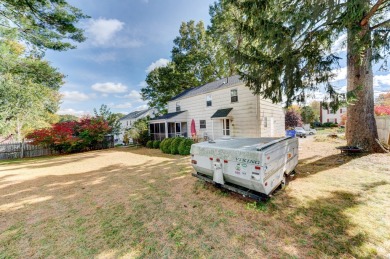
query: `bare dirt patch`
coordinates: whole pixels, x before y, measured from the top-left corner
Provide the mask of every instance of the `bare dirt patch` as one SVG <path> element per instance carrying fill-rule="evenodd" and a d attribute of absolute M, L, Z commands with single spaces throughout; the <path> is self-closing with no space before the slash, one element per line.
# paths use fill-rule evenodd
<path fill-rule="evenodd" d="M 202 257 L 248 257 L 252 258 L 309 257 L 385 257 L 390 254 L 390 162 L 390 156 L 381 154 L 352 157 L 342 155 L 334 146 L 343 145 L 343 140 L 319 142 L 310 138 L 300 140 L 300 163 L 295 177 L 284 191 L 279 192 L 268 202 L 258 203 L 227 193 L 192 178 L 189 157 L 164 155 L 158 150 L 139 148 L 119 148 L 58 157 L 0 163 L 0 257 L 38 258 L 45 257 L 98 257 L 102 258 L 127 257 L 181 257 L 185 258 Z"/>

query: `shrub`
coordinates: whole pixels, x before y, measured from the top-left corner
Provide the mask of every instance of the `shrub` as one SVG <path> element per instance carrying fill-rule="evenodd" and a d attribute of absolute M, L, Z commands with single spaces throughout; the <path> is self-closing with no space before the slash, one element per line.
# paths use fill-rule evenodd
<path fill-rule="evenodd" d="M 183 138 L 177 137 L 179 138 L 174 138 L 171 144 L 170 149 L 170 153 L 173 154 L 179 154 L 179 150 L 178 150 L 180 143 L 185 139 Z"/>
<path fill-rule="evenodd" d="M 180 155 L 189 155 L 190 153 L 191 145 L 194 144 L 193 140 L 191 139 L 185 139 L 183 140 L 182 140 L 179 146 L 178 150 Z"/>
<path fill-rule="evenodd" d="M 166 139 L 163 139 L 160 143 L 160 147 L 159 147 L 162 152 L 163 150 L 163 146 L 165 145 Z"/>
<path fill-rule="evenodd" d="M 146 147 L 149 148 L 153 148 L 153 142 L 154 141 L 150 140 L 148 142 L 147 140 Z"/>
<path fill-rule="evenodd" d="M 171 138 L 167 138 L 166 140 L 165 138 L 164 144 L 161 148 L 162 152 L 165 153 L 169 154 L 170 152 L 170 148 L 171 142 L 174 140 Z"/>
<path fill-rule="evenodd" d="M 321 125 L 323 127 L 338 127 L 338 124 L 336 123 L 330 122 L 326 122 Z"/>
<path fill-rule="evenodd" d="M 152 147 L 156 149 L 158 149 L 160 147 L 161 141 L 158 140 L 154 140 L 152 144 Z"/>

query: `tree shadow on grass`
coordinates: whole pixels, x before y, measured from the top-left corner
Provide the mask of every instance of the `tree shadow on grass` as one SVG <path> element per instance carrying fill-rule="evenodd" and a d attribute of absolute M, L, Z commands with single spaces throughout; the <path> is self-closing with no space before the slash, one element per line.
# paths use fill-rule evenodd
<path fill-rule="evenodd" d="M 352 155 L 354 156 L 342 154 L 334 154 L 329 156 L 328 156 L 312 161 L 311 162 L 312 158 L 302 159 L 304 160 L 299 160 L 298 164 L 295 170 L 298 174 L 297 175 L 298 178 L 302 178 L 315 174 L 331 169 L 339 167 L 355 159 L 358 159 L 369 154 Z"/>
<path fill-rule="evenodd" d="M 334 257 L 339 258 L 345 256 L 361 257 L 363 255 L 359 253 L 359 248 L 367 241 L 367 237 L 364 232 L 352 233 L 352 230 L 355 226 L 346 214 L 346 210 L 353 208 L 361 203 L 357 194 L 341 191 L 330 192 L 330 196 L 318 198 L 311 201 L 306 205 L 295 208 L 287 216 L 288 222 L 299 234 L 299 239 L 304 240 L 309 249 L 313 247 L 317 256 Z M 290 199 L 289 203 L 293 202 Z"/>

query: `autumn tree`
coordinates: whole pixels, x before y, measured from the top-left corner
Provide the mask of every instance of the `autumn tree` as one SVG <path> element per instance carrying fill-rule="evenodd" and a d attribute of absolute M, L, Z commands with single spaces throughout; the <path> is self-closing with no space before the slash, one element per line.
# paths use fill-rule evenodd
<path fill-rule="evenodd" d="M 390 107 L 390 92 L 386 93 L 384 93 L 380 94 L 376 100 L 376 104 L 379 106 L 386 106 Z"/>
<path fill-rule="evenodd" d="M 348 146 L 358 146 L 371 152 L 382 151 L 376 141 L 377 137 L 377 130 L 374 115 L 373 80 L 372 63 L 379 62 L 388 56 L 390 47 L 389 21 L 390 1 L 382 0 L 371 1 L 367 0 L 320 0 L 316 1 L 300 0 L 266 0 L 262 1 L 252 0 L 220 0 L 224 5 L 232 6 L 241 13 L 238 19 L 234 19 L 234 30 L 241 32 L 241 44 L 237 47 L 230 45 L 230 52 L 234 57 L 239 66 L 239 73 L 248 86 L 255 94 L 259 94 L 276 102 L 282 101 L 283 97 L 287 97 L 287 105 L 293 101 L 303 101 L 307 91 L 316 90 L 324 84 L 329 95 L 330 106 L 334 109 L 343 101 L 343 97 L 336 92 L 331 84 L 334 69 L 338 67 L 338 62 L 341 58 L 332 48 L 334 42 L 346 34 L 347 60 L 347 87 L 348 115 L 346 135 Z"/>
<path fill-rule="evenodd" d="M 302 126 L 302 120 L 301 116 L 297 111 L 290 109 L 286 111 L 285 116 L 285 125 L 286 129 L 293 128 L 298 126 Z"/>

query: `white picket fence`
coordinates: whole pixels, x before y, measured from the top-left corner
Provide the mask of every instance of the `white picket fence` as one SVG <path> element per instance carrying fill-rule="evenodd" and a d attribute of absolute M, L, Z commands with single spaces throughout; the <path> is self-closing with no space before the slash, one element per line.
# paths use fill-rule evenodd
<path fill-rule="evenodd" d="M 32 157 L 44 156 L 49 155 L 56 154 L 56 152 L 51 150 L 51 149 L 40 146 L 32 145 L 28 143 L 20 142 L 11 142 L 13 143 L 0 144 L 0 160 L 9 159 L 23 158 Z"/>

